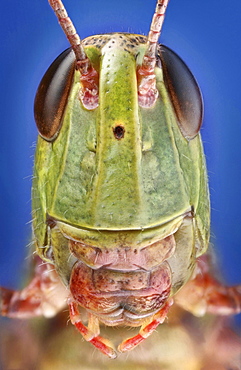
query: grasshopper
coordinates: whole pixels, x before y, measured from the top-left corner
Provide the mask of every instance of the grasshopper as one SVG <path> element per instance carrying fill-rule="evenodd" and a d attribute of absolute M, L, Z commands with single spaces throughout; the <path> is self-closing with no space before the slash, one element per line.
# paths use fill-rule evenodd
<path fill-rule="evenodd" d="M 205 159 L 200 135 L 203 113 L 202 95 L 194 77 L 180 57 L 166 46 L 158 44 L 168 0 L 158 0 L 148 36 L 123 33 L 91 36 L 81 40 L 61 1 L 48 0 L 72 47 L 63 52 L 50 66 L 39 85 L 35 100 L 35 118 L 39 133 L 36 151 L 32 192 L 33 236 L 37 253 L 35 275 L 29 285 L 20 292 L 1 287 L 0 314 L 10 317 L 24 318 L 42 315 L 52 317 L 68 303 L 71 322 L 87 341 L 111 358 L 116 358 L 117 352 L 112 342 L 100 336 L 100 325 L 141 327 L 138 334 L 123 341 L 118 347 L 119 352 L 129 351 L 142 342 L 164 321 L 174 302 L 199 317 L 207 312 L 224 315 L 241 312 L 241 287 L 225 287 L 209 275 L 209 263 L 206 254 L 209 242 L 210 224 L 210 208 Z M 81 306 L 88 313 L 88 325 L 84 323 L 80 310 Z"/>

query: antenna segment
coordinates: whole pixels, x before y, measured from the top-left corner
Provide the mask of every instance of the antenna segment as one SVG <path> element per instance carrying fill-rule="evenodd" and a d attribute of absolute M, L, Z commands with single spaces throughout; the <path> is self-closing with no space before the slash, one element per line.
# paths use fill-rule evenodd
<path fill-rule="evenodd" d="M 138 82 L 139 86 L 138 90 L 139 100 L 139 105 L 143 107 L 151 107 L 155 102 L 158 96 L 158 92 L 156 88 L 156 80 L 154 72 L 154 69 L 156 65 L 156 52 L 158 44 L 158 40 L 161 32 L 166 10 L 169 0 L 158 0 L 157 3 L 154 15 L 153 16 L 151 25 L 147 40 L 147 49 L 145 53 L 141 67 L 138 69 L 137 74 Z"/>
<path fill-rule="evenodd" d="M 80 99 L 85 107 L 89 110 L 94 109 L 98 106 L 98 75 L 96 71 L 93 67 L 83 48 L 82 42 L 71 20 L 68 16 L 67 12 L 61 0 L 49 0 L 49 4 L 55 13 L 58 19 L 59 23 L 71 45 L 76 57 L 76 69 L 80 71 L 81 77 L 82 88 L 80 92 Z"/>

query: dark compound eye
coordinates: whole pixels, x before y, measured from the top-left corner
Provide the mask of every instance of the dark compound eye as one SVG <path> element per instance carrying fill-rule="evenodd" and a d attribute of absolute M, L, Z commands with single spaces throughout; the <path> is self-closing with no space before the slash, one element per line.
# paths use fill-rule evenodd
<path fill-rule="evenodd" d="M 183 135 L 188 140 L 193 139 L 198 133 L 202 124 L 203 112 L 203 103 L 200 89 L 193 75 L 189 69 L 179 56 L 166 46 L 160 45 L 159 52 L 158 64 L 162 66 L 164 78 L 164 82 L 168 90 L 178 121 L 179 128 Z"/>
<path fill-rule="evenodd" d="M 75 57 L 71 47 L 58 56 L 47 70 L 41 81 L 36 94 L 34 105 L 34 113 L 35 119 L 39 133 L 43 138 L 50 141 L 54 140 L 57 136 L 62 124 L 62 118 L 66 105 L 73 78 L 75 67 Z"/>

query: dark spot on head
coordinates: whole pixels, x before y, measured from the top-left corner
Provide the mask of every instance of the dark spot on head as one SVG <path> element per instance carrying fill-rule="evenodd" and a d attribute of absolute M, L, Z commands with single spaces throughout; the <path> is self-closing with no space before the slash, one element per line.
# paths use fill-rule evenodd
<path fill-rule="evenodd" d="M 56 221 L 53 219 L 55 218 L 53 218 L 47 214 L 46 217 L 46 223 L 52 230 L 56 225 Z"/>
<path fill-rule="evenodd" d="M 191 207 L 191 216 L 194 217 L 195 217 L 195 209 L 193 205 Z"/>
<path fill-rule="evenodd" d="M 130 48 L 134 48 L 135 46 L 135 44 L 128 43 L 126 46 Z"/>
<path fill-rule="evenodd" d="M 117 126 L 113 128 L 113 132 L 116 139 L 119 140 L 123 138 L 124 136 L 125 130 L 123 126 L 119 125 L 117 125 Z"/>

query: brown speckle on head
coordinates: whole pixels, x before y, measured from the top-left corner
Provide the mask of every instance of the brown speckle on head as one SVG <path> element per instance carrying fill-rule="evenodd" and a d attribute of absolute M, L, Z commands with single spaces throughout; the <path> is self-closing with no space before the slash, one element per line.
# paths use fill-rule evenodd
<path fill-rule="evenodd" d="M 87 38 L 83 40 L 83 45 L 86 46 L 94 46 L 99 49 L 103 48 L 110 40 L 113 47 L 117 42 L 119 46 L 124 47 L 124 50 L 128 52 L 132 52 L 133 54 L 133 49 L 140 44 L 144 44 L 147 42 L 147 38 L 144 36 L 132 34 L 122 33 L 112 33 L 110 34 L 96 35 L 88 37 Z"/>

